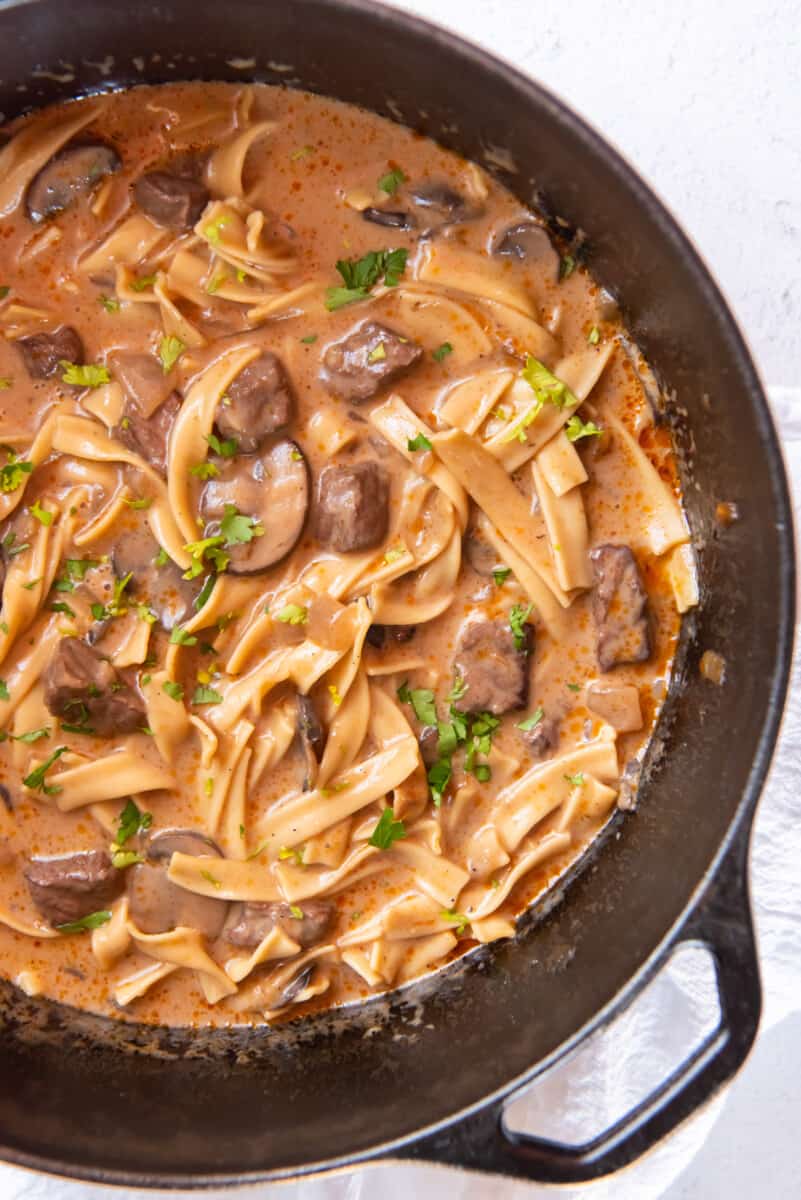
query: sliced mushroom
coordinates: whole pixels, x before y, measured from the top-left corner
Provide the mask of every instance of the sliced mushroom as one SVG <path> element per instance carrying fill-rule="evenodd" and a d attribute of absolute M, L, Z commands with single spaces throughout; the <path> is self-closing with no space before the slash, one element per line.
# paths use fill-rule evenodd
<path fill-rule="evenodd" d="M 31 220 L 38 223 L 65 210 L 81 197 L 91 192 L 102 179 L 120 169 L 121 161 L 114 148 L 99 142 L 69 145 L 53 157 L 35 176 L 28 189 L 26 200 L 27 213 Z"/>
<path fill-rule="evenodd" d="M 416 223 L 413 216 L 409 212 L 389 210 L 372 207 L 367 207 L 362 212 L 362 218 L 370 223 L 383 227 L 408 231 L 415 227 Z"/>
<path fill-rule="evenodd" d="M 184 580 L 182 572 L 171 559 L 157 567 L 158 546 L 144 526 L 135 530 L 122 532 L 118 537 L 112 551 L 112 564 L 117 578 L 132 575 L 126 593 L 149 607 L 155 614 L 163 628 L 169 631 L 188 620 L 194 613 L 194 602 L 198 594 L 198 582 Z"/>
<path fill-rule="evenodd" d="M 494 255 L 510 257 L 535 267 L 554 281 L 558 278 L 559 266 L 559 256 L 544 228 L 533 220 L 523 220 L 503 230 L 493 242 L 492 251 Z"/>
<path fill-rule="evenodd" d="M 469 526 L 464 540 L 464 551 L 470 565 L 480 576 L 489 577 L 502 566 L 498 558 L 497 552 L 476 526 Z"/>
<path fill-rule="evenodd" d="M 209 939 L 218 938 L 227 917 L 229 906 L 227 901 L 195 894 L 170 882 L 167 873 L 172 855 L 177 852 L 189 855 L 223 857 L 220 849 L 212 839 L 197 831 L 181 829 L 168 829 L 149 836 L 144 843 L 145 861 L 128 870 L 127 885 L 131 918 L 139 929 L 148 934 L 164 933 L 182 926 L 198 930 Z"/>
<path fill-rule="evenodd" d="M 128 398 L 136 407 L 143 418 L 150 418 L 167 399 L 173 389 L 172 385 L 160 364 L 153 355 L 127 351 L 117 351 L 110 356 L 114 378 L 121 384 Z"/>
<path fill-rule="evenodd" d="M 143 458 L 162 475 L 166 475 L 166 466 L 170 433 L 181 404 L 181 395 L 176 391 L 171 391 L 164 402 L 148 417 L 142 416 L 135 404 L 127 402 L 121 423 L 114 429 L 115 436 L 134 452 Z"/>
<path fill-rule="evenodd" d="M 318 942 L 326 935 L 334 920 L 336 909 L 333 901 L 324 899 L 315 900 L 311 899 L 302 903 L 299 916 L 295 907 L 283 902 L 245 902 L 233 909 L 224 936 L 227 942 L 240 947 L 256 947 L 276 926 L 304 948 Z"/>
<path fill-rule="evenodd" d="M 598 683 L 587 689 L 587 707 L 601 717 L 620 733 L 631 732 L 641 729 L 643 725 L 639 689 L 634 685 L 607 685 Z"/>
<path fill-rule="evenodd" d="M 293 549 L 300 537 L 305 523 L 309 501 L 309 472 L 305 458 L 295 443 L 286 438 L 274 442 L 259 455 L 239 455 L 222 463 L 219 476 L 206 483 L 201 499 L 201 511 L 208 523 L 204 536 L 219 536 L 227 508 L 255 519 L 258 530 L 247 543 L 226 544 L 225 552 L 230 558 L 228 570 L 236 574 L 251 574 L 266 570 L 282 559 Z"/>
<path fill-rule="evenodd" d="M 470 212 L 470 206 L 461 194 L 445 182 L 433 182 L 417 186 L 411 193 L 414 203 L 440 222 L 454 222 L 464 220 Z"/>
<path fill-rule="evenodd" d="M 157 169 L 142 176 L 136 182 L 133 188 L 134 199 L 147 216 L 159 226 L 173 230 L 187 230 L 196 224 L 209 199 L 208 191 L 200 181 L 188 175 L 178 175 Z"/>
<path fill-rule="evenodd" d="M 299 694 L 297 698 L 298 712 L 298 720 L 297 727 L 299 743 L 305 760 L 305 773 L 302 790 L 309 791 L 315 786 L 318 766 L 325 746 L 325 732 L 310 697 Z"/>

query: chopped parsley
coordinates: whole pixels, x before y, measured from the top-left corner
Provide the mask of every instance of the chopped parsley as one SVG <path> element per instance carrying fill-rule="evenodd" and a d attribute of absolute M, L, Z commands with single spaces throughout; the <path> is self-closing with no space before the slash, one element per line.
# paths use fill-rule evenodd
<path fill-rule="evenodd" d="M 459 935 L 465 932 L 470 923 L 470 919 L 465 915 L 453 910 L 442 910 L 441 916 L 449 921 L 453 922 L 456 926 L 455 932 Z"/>
<path fill-rule="evenodd" d="M 371 289 L 382 279 L 386 287 L 396 287 L 405 270 L 408 254 L 405 248 L 391 250 L 369 251 L 359 260 L 337 260 L 336 268 L 343 280 L 344 286 L 327 288 L 325 306 L 330 311 L 334 311 L 348 304 L 367 298 Z"/>
<path fill-rule="evenodd" d="M 515 648 L 519 651 L 524 650 L 526 646 L 526 632 L 524 627 L 533 609 L 532 605 L 525 606 L 517 604 L 511 608 L 509 615 L 509 624 L 512 632 Z"/>
<path fill-rule="evenodd" d="M 369 844 L 383 850 L 389 849 L 395 841 L 406 837 L 406 830 L 403 821 L 394 819 L 394 813 L 392 807 L 385 807 L 369 839 Z"/>
<path fill-rule="evenodd" d="M 585 437 L 595 436 L 599 436 L 603 433 L 603 429 L 591 421 L 584 423 L 578 415 L 572 415 L 568 420 L 566 427 L 566 433 L 568 438 L 571 442 L 575 442 Z"/>
<path fill-rule="evenodd" d="M 10 695 L 8 687 L 6 681 L 0 678 L 0 700 L 6 701 L 10 699 Z"/>
<path fill-rule="evenodd" d="M 203 685 L 198 685 L 193 694 L 191 703 L 194 705 L 208 705 L 221 703 L 224 697 L 212 687 Z"/>
<path fill-rule="evenodd" d="M 492 571 L 494 584 L 499 588 L 503 586 L 506 580 L 512 573 L 510 568 L 502 567 Z"/>
<path fill-rule="evenodd" d="M 538 706 L 532 714 L 520 722 L 516 723 L 516 728 L 526 732 L 533 730 L 544 718 L 544 710 L 542 706 Z"/>
<path fill-rule="evenodd" d="M 201 870 L 200 875 L 204 879 L 216 889 L 222 889 L 222 882 L 216 878 L 209 870 Z"/>
<path fill-rule="evenodd" d="M 30 474 L 33 469 L 33 463 L 18 459 L 14 453 L 9 450 L 8 455 L 8 462 L 0 468 L 0 492 L 9 493 L 18 489 L 22 483 L 24 476 Z"/>
<path fill-rule="evenodd" d="M 130 286 L 133 291 L 140 293 L 153 286 L 156 282 L 157 278 L 155 274 L 140 277 L 130 282 Z"/>
<path fill-rule="evenodd" d="M 463 678 L 457 674 L 454 678 L 452 687 L 446 698 L 449 703 L 454 703 L 463 698 L 466 693 L 469 689 Z"/>
<path fill-rule="evenodd" d="M 42 727 L 24 733 L 19 735 L 10 735 L 12 740 L 21 742 L 25 744 L 32 744 L 43 738 L 49 738 L 50 734 L 50 727 Z"/>
<path fill-rule="evenodd" d="M 109 313 L 116 313 L 120 311 L 120 301 L 115 297 L 111 297 L 101 294 L 98 299 L 105 311 Z"/>
<path fill-rule="evenodd" d="M 222 215 L 205 225 L 202 230 L 204 236 L 211 244 L 217 246 L 220 242 L 220 232 L 228 223 L 228 218 Z"/>
<path fill-rule="evenodd" d="M 399 168 L 392 168 L 379 179 L 377 184 L 378 188 L 388 196 L 394 195 L 402 183 L 406 182 L 407 177 L 403 171 Z"/>
<path fill-rule="evenodd" d="M 556 377 L 544 364 L 532 356 L 528 356 L 525 367 L 522 372 L 522 377 L 528 383 L 540 405 L 549 403 L 559 408 L 563 408 L 578 405 L 578 399 L 567 385 Z"/>
<path fill-rule="evenodd" d="M 297 920 L 303 920 L 304 916 L 303 910 L 299 906 L 295 905 L 290 905 L 290 912 L 293 918 Z"/>
<path fill-rule="evenodd" d="M 171 680 L 166 680 L 162 686 L 162 690 L 171 698 L 176 701 L 181 701 L 184 694 L 183 686 L 179 683 Z"/>
<path fill-rule="evenodd" d="M 43 508 L 37 500 L 29 509 L 30 514 L 44 526 L 48 527 L 52 524 L 54 517 L 54 513 Z"/>
<path fill-rule="evenodd" d="M 2 545 L 6 553 L 7 557 L 12 558 L 30 548 L 30 543 L 26 543 L 16 544 L 16 533 L 12 530 L 7 533 L 2 541 Z"/>
<path fill-rule="evenodd" d="M 153 497 L 143 497 L 145 498 L 123 499 L 126 505 L 133 510 L 146 510 L 153 504 Z"/>
<path fill-rule="evenodd" d="M 445 789 L 450 781 L 452 770 L 450 760 L 442 759 L 430 766 L 427 776 L 428 783 L 431 791 L 435 807 L 440 807 Z"/>
<path fill-rule="evenodd" d="M 308 609 L 303 606 L 295 604 L 288 604 L 281 609 L 276 618 L 280 622 L 295 626 L 305 624 L 308 619 Z"/>
<path fill-rule="evenodd" d="M 13 384 L 13 377 L 0 377 L 0 390 L 7 390 L 11 388 Z"/>
<path fill-rule="evenodd" d="M 117 850 L 112 847 L 111 856 L 112 865 L 117 869 L 121 870 L 133 865 L 144 862 L 145 858 L 142 854 L 136 851 Z"/>
<path fill-rule="evenodd" d="M 57 925 L 55 928 L 64 935 L 79 933 L 96 929 L 109 922 L 112 917 L 111 910 L 97 910 L 75 921 Z"/>
<path fill-rule="evenodd" d="M 158 553 L 153 560 L 154 564 L 157 568 L 166 565 L 170 560 L 169 555 L 164 548 L 160 548 Z"/>
<path fill-rule="evenodd" d="M 191 635 L 183 628 L 179 626 L 175 626 L 171 632 L 169 640 L 170 644 L 193 646 L 197 644 L 197 637 Z"/>
<path fill-rule="evenodd" d="M 577 684 L 571 683 L 567 683 L 566 686 L 571 692 L 577 693 L 581 691 L 581 686 Z"/>
<path fill-rule="evenodd" d="M 123 594 L 132 577 L 132 571 L 123 577 L 114 579 L 112 601 L 108 606 L 98 602 L 94 602 L 89 606 L 93 616 L 96 620 L 105 620 L 124 615 L 128 611 L 123 602 Z"/>
<path fill-rule="evenodd" d="M 574 271 L 576 267 L 576 260 L 574 256 L 570 254 L 566 254 L 560 259 L 559 274 L 559 280 L 567 279 Z"/>
<path fill-rule="evenodd" d="M 200 591 L 193 601 L 193 606 L 196 610 L 200 610 L 204 606 L 208 600 L 214 587 L 215 582 L 215 578 L 213 574 L 209 574 L 206 578 L 202 586 Z"/>
<path fill-rule="evenodd" d="M 172 335 L 162 337 L 160 342 L 158 354 L 162 365 L 163 372 L 166 374 L 172 369 L 186 348 L 184 343 L 178 338 Z"/>
<path fill-rule="evenodd" d="M 318 337 L 318 334 L 310 334 L 300 339 L 301 344 L 311 345 L 315 343 Z"/>
<path fill-rule="evenodd" d="M 87 388 L 95 388 L 107 384 L 112 380 L 107 366 L 98 364 L 87 364 L 81 365 L 72 363 L 67 360 L 60 360 L 59 364 L 63 370 L 62 381 L 67 384 Z"/>
<path fill-rule="evenodd" d="M 407 450 L 412 451 L 424 450 L 429 451 L 433 449 L 432 444 L 428 438 L 422 433 L 418 433 L 413 439 L 407 439 Z"/>
<path fill-rule="evenodd" d="M 588 343 L 592 345 L 597 345 L 600 341 L 600 331 L 597 326 L 593 326 L 589 332 L 587 338 Z"/>
<path fill-rule="evenodd" d="M 397 691 L 398 699 L 403 703 L 410 703 L 417 719 L 426 725 L 437 725 L 437 716 L 434 692 L 429 689 L 410 689 L 405 681 Z"/>
<path fill-rule="evenodd" d="M 583 787 L 585 782 L 584 774 L 579 772 L 573 775 L 565 775 L 564 778 L 572 787 Z"/>
<path fill-rule="evenodd" d="M 367 360 L 370 364 L 387 359 L 386 358 L 386 349 L 383 342 L 379 342 L 368 354 Z"/>
<path fill-rule="evenodd" d="M 114 844 L 119 847 L 123 846 L 130 838 L 150 828 L 153 820 L 152 813 L 141 811 L 133 800 L 129 799 L 126 803 L 120 815 L 118 828 L 115 837 Z"/>
<path fill-rule="evenodd" d="M 231 438 L 222 441 L 213 433 L 206 436 L 206 441 L 213 451 L 220 456 L 226 458 L 230 458 L 236 455 L 238 446 L 238 442 L 236 438 Z"/>
<path fill-rule="evenodd" d="M 57 748 L 47 760 L 24 778 L 24 786 L 34 791 L 40 790 L 47 795 L 57 794 L 61 789 L 54 785 L 48 785 L 45 781 L 46 773 L 64 753 L 68 751 L 68 746 L 62 746 Z"/>
<path fill-rule="evenodd" d="M 433 351 L 432 356 L 436 362 L 441 363 L 447 356 L 453 352 L 453 345 L 447 341 L 443 343 Z"/>
<path fill-rule="evenodd" d="M 282 861 L 287 861 L 292 860 L 298 865 L 303 865 L 303 860 L 304 848 L 299 849 L 282 846 L 279 852 L 278 858 Z"/>

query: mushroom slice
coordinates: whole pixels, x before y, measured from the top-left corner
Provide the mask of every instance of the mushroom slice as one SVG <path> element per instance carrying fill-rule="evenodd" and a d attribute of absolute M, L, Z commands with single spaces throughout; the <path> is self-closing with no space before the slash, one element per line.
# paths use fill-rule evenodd
<path fill-rule="evenodd" d="M 275 441 L 259 454 L 235 456 L 221 464 L 219 475 L 206 484 L 201 499 L 201 511 L 207 522 L 204 537 L 215 536 L 225 532 L 224 517 L 232 508 L 239 514 L 254 518 L 257 530 L 248 542 L 225 544 L 225 552 L 229 557 L 228 570 L 235 574 L 252 574 L 266 570 L 281 560 L 293 549 L 300 537 L 305 523 L 309 502 L 309 471 L 305 457 L 293 441 L 281 439 Z"/>
<path fill-rule="evenodd" d="M 145 861 L 129 869 L 127 883 L 130 917 L 143 933 L 154 934 L 168 932 L 180 926 L 196 929 L 211 940 L 218 937 L 226 920 L 229 906 L 227 901 L 195 894 L 170 882 L 167 873 L 172 855 L 177 852 L 195 856 L 223 856 L 219 848 L 212 839 L 196 830 L 170 829 L 152 834 L 144 844 Z"/>
<path fill-rule="evenodd" d="M 26 199 L 27 212 L 32 221 L 39 223 L 69 208 L 76 200 L 92 191 L 102 178 L 119 170 L 122 162 L 113 148 L 100 142 L 90 142 L 68 146 L 53 157 L 38 173 L 31 182 Z"/>
<path fill-rule="evenodd" d="M 131 575 L 127 593 L 144 602 L 153 611 L 164 629 L 168 631 L 185 622 L 194 614 L 194 603 L 199 592 L 198 583 L 185 580 L 179 567 L 171 560 L 156 564 L 159 551 L 157 544 L 143 525 L 133 530 L 121 532 L 112 550 L 112 562 L 116 576 L 122 578 Z"/>
<path fill-rule="evenodd" d="M 559 256 L 550 239 L 546 230 L 537 222 L 530 220 L 523 220 L 502 230 L 493 240 L 491 248 L 493 255 L 514 258 L 531 266 L 537 267 L 554 280 L 557 278 L 559 269 Z"/>
<path fill-rule="evenodd" d="M 303 791 L 310 791 L 314 786 L 317 778 L 318 764 L 322 757 L 326 739 L 325 732 L 310 697 L 299 693 L 297 700 L 297 733 L 305 764 L 305 774 L 303 784 Z"/>

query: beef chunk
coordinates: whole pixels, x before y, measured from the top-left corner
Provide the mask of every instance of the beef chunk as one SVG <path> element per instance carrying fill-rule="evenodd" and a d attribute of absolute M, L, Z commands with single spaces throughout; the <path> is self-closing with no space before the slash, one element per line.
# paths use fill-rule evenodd
<path fill-rule="evenodd" d="M 369 627 L 366 637 L 367 642 L 375 648 L 382 649 L 389 643 L 402 644 L 409 642 L 415 636 L 417 627 L 413 625 L 388 625 L 374 624 Z"/>
<path fill-rule="evenodd" d="M 187 176 L 179 176 L 164 171 L 156 170 L 141 176 L 132 188 L 135 202 L 151 220 L 161 227 L 177 231 L 188 230 L 196 224 L 209 199 L 208 191 L 200 181 Z"/>
<path fill-rule="evenodd" d="M 26 370 L 32 379 L 45 379 L 61 373 L 60 364 L 62 360 L 80 365 L 84 363 L 84 348 L 80 337 L 73 327 L 64 325 L 51 332 L 44 332 L 21 337 L 15 342 L 22 355 Z"/>
<path fill-rule="evenodd" d="M 299 905 L 303 914 L 302 919 L 293 916 L 289 905 L 281 902 L 244 902 L 224 934 L 227 941 L 233 945 L 243 947 L 256 947 L 276 925 L 303 948 L 320 941 L 328 931 L 333 921 L 335 910 L 334 903 L 326 900 L 308 900 Z"/>
<path fill-rule="evenodd" d="M 141 457 L 162 474 L 166 474 L 166 466 L 169 436 L 181 403 L 181 398 L 178 392 L 172 391 L 166 400 L 151 416 L 145 418 L 133 404 L 126 405 L 124 419 L 114 432 L 117 437 L 130 449 Z"/>
<path fill-rule="evenodd" d="M 517 259 L 541 270 L 544 278 L 557 279 L 559 268 L 559 256 L 551 242 L 546 230 L 539 224 L 531 220 L 524 220 L 506 228 L 499 236 L 492 247 L 493 254 Z"/>
<path fill-rule="evenodd" d="M 467 712 L 488 711 L 497 716 L 526 704 L 528 692 L 528 665 L 526 647 L 520 650 L 516 648 L 512 632 L 507 624 L 481 617 L 467 619 L 459 632 L 453 664 L 454 674 L 462 678 L 466 686 L 465 695 L 459 706 Z"/>
<path fill-rule="evenodd" d="M 340 552 L 368 549 L 381 543 L 386 536 L 389 513 L 389 476 L 382 466 L 372 461 L 363 461 L 348 467 L 327 467 L 320 476 L 316 521 L 317 537 L 321 544 Z"/>
<path fill-rule="evenodd" d="M 557 747 L 559 739 L 559 724 L 555 719 L 543 718 L 530 730 L 521 732 L 521 737 L 526 744 L 532 757 L 536 759 L 543 758 Z"/>
<path fill-rule="evenodd" d="M 109 737 L 138 730 L 146 723 L 143 703 L 131 687 L 125 684 L 113 665 L 101 658 L 87 643 L 76 638 L 63 638 L 60 643 L 44 674 L 45 703 L 52 714 L 72 724 L 87 723 L 98 737 Z"/>
<path fill-rule="evenodd" d="M 257 450 L 266 437 L 285 428 L 294 417 L 295 401 L 292 387 L 281 360 L 274 353 L 266 352 L 243 369 L 228 388 L 224 400 L 217 408 L 215 419 L 218 430 L 224 438 L 236 438 L 239 451 L 252 452 Z"/>
<path fill-rule="evenodd" d="M 107 851 L 93 850 L 52 858 L 32 858 L 23 872 L 34 904 L 49 923 L 56 926 L 79 920 L 91 913 L 105 909 L 121 891 L 124 883 L 124 874 L 113 866 Z"/>
<path fill-rule="evenodd" d="M 320 379 L 332 395 L 349 403 L 358 404 L 373 398 L 384 386 L 393 381 L 421 359 L 423 349 L 416 343 L 403 337 L 387 327 L 369 320 L 355 329 L 343 339 L 330 345 L 325 352 Z"/>
<path fill-rule="evenodd" d="M 27 193 L 26 206 L 29 217 L 38 223 L 67 209 L 82 196 L 91 192 L 104 177 L 120 169 L 121 161 L 115 150 L 110 146 L 97 142 L 71 145 L 60 151 L 40 170 L 31 183 Z"/>
<path fill-rule="evenodd" d="M 647 607 L 647 597 L 633 553 L 628 546 L 607 544 L 595 548 L 590 555 L 594 567 L 595 583 L 592 599 L 592 610 L 597 632 L 597 655 L 600 668 L 605 672 L 619 665 L 646 661 L 650 656 L 651 651 Z"/>

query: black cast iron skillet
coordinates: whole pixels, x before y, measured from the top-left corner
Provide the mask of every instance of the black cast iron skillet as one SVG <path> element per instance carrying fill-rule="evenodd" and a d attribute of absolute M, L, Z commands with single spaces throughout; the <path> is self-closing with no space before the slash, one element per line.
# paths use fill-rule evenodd
<path fill-rule="evenodd" d="M 305 87 L 365 106 L 431 134 L 471 158 L 489 163 L 524 202 L 536 202 L 587 233 L 587 261 L 596 277 L 619 296 L 631 329 L 674 400 L 678 442 L 686 453 L 685 495 L 700 557 L 703 604 L 686 628 L 677 677 L 660 730 L 666 751 L 653 765 L 636 814 L 621 822 L 547 913 L 542 909 L 522 934 L 426 982 L 350 1015 L 310 1019 L 294 1028 L 241 1035 L 114 1029 L 108 1023 L 4 990 L 0 1036 L 0 1158 L 65 1175 L 137 1185 L 199 1185 L 291 1176 L 377 1157 L 435 1160 L 549 1181 L 585 1180 L 627 1164 L 677 1125 L 733 1075 L 750 1049 L 760 1016 L 760 986 L 747 893 L 746 862 L 750 825 L 776 736 L 790 662 L 794 588 L 791 512 L 779 450 L 758 377 L 725 303 L 686 238 L 641 180 L 593 131 L 535 83 L 476 48 L 421 21 L 360 0 L 231 1 L 199 5 L 196 0 L 33 0 L 0 7 L 0 106 L 6 115 L 95 89 L 178 79 L 254 79 Z M 715 955 L 722 1013 L 719 1028 L 656 1094 L 591 1144 L 571 1148 L 508 1132 L 503 1125 L 504 1100 L 626 1005 L 678 943 L 705 943 Z M 696 665 L 704 647 L 722 651 L 729 665 L 723 688 L 701 680 Z M 741 520 L 723 532 L 712 519 L 716 501 L 736 501 Z"/>

